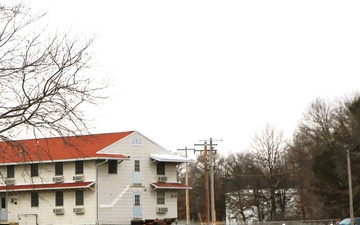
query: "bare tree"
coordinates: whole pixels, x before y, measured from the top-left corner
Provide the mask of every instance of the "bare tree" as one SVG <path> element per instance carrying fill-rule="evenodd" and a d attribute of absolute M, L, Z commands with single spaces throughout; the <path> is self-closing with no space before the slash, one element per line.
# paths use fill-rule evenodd
<path fill-rule="evenodd" d="M 290 166 L 290 175 L 294 182 L 294 188 L 296 191 L 297 195 L 294 199 L 295 207 L 295 218 L 304 220 L 307 219 L 319 219 L 323 217 L 321 212 L 323 208 L 319 200 L 319 196 L 315 195 L 313 186 L 314 180 L 314 175 L 312 171 L 312 167 L 314 164 L 314 155 L 318 148 L 311 139 L 310 136 L 305 133 L 297 131 L 294 135 L 292 140 L 288 147 L 287 152 L 289 162 Z"/>
<path fill-rule="evenodd" d="M 265 178 L 267 182 L 269 193 L 267 197 L 270 202 L 270 215 L 269 219 L 272 220 L 276 219 L 276 190 L 279 186 L 280 180 L 279 173 L 284 173 L 282 168 L 284 164 L 283 158 L 284 152 L 285 139 L 282 131 L 278 131 L 271 125 L 267 124 L 261 132 L 255 134 L 252 141 L 251 148 L 253 152 L 255 158 L 258 164 L 262 169 Z"/>
<path fill-rule="evenodd" d="M 11 140 L 25 132 L 35 137 L 75 135 L 88 132 L 84 111 L 80 107 L 87 103 L 95 104 L 102 98 L 98 92 L 106 88 L 106 83 L 94 83 L 92 79 L 87 72 L 91 65 L 91 57 L 89 49 L 93 43 L 93 38 L 85 40 L 78 36 L 72 38 L 67 33 L 51 35 L 46 31 L 46 27 L 39 29 L 45 14 L 32 14 L 28 8 L 21 4 L 8 6 L 0 4 L 0 140 L 7 141 Z"/>
<path fill-rule="evenodd" d="M 318 142 L 325 148 L 330 148 L 332 147 L 334 127 L 335 113 L 336 106 L 332 103 L 320 98 L 316 98 L 310 105 L 308 111 L 304 116 L 304 118 L 299 126 L 299 131 L 305 133 L 307 137 Z"/>
<path fill-rule="evenodd" d="M 228 191 L 227 199 L 228 213 L 235 219 L 242 222 L 246 222 L 256 218 L 260 222 L 262 222 L 264 218 L 265 207 L 264 206 L 264 191 L 265 187 L 262 174 L 263 174 L 259 167 L 255 164 L 253 156 L 251 153 L 238 153 L 236 154 L 229 155 L 224 164 L 225 164 L 227 168 L 224 176 L 228 183 L 227 193 Z"/>

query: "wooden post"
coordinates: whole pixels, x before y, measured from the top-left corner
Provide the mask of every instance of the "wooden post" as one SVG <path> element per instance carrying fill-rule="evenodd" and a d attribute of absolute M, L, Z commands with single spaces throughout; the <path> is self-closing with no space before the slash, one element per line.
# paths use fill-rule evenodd
<path fill-rule="evenodd" d="M 186 192 L 186 219 L 187 225 L 190 225 L 190 215 L 189 198 L 189 189 L 186 189 L 185 194 Z M 188 187 L 189 183 L 188 178 L 188 163 L 186 163 L 186 165 L 185 172 L 186 170 L 185 179 L 185 183 Z M 187 152 L 187 148 L 185 145 L 185 155 L 186 159 L 188 157 Z"/>
<path fill-rule="evenodd" d="M 209 220 L 209 212 L 208 195 L 208 182 L 207 165 L 207 143 L 205 140 L 204 145 L 204 183 L 205 201 L 205 223 L 208 224 Z"/>
<path fill-rule="evenodd" d="M 190 225 L 190 208 L 189 193 L 189 189 L 186 189 L 185 191 L 186 197 L 185 201 L 186 205 L 186 221 L 187 225 Z M 185 183 L 188 187 L 189 183 L 189 167 L 189 163 L 186 163 L 185 166 Z M 185 156 L 187 159 L 188 155 L 188 150 L 195 150 L 194 148 L 190 149 L 186 148 L 188 147 L 186 145 L 184 149 L 177 149 L 178 151 L 183 150 L 185 150 Z"/>
<path fill-rule="evenodd" d="M 349 195 L 349 202 L 350 208 L 349 206 L 350 216 L 350 221 L 351 221 L 350 225 L 354 225 L 354 218 L 353 205 L 353 201 L 352 184 L 351 166 L 350 159 L 350 154 L 348 148 L 347 150 L 347 161 L 348 177 Z"/>
<path fill-rule="evenodd" d="M 213 225 L 216 223 L 215 206 L 215 200 L 214 183 L 214 171 L 213 153 L 212 138 L 210 138 L 210 176 L 211 200 L 211 221 Z"/>
<path fill-rule="evenodd" d="M 203 225 L 202 217 L 200 213 L 198 213 L 198 217 L 199 219 L 200 225 Z"/>
<path fill-rule="evenodd" d="M 209 189 L 208 177 L 207 168 L 208 170 L 207 155 L 207 141 L 205 140 L 201 140 L 199 141 L 204 141 L 204 144 L 195 144 L 195 146 L 204 146 L 204 185 L 205 199 L 206 223 L 207 224 L 209 223 L 210 213 L 209 194 L 208 187 Z M 214 152 L 213 146 L 216 145 L 214 146 L 218 145 L 212 143 L 212 138 L 210 138 L 210 152 L 211 162 L 210 166 L 211 192 L 211 212 L 212 218 L 211 220 L 213 224 L 216 223 L 216 219 L 214 190 L 214 186 L 213 157 L 213 150 Z M 194 150 L 194 152 L 197 151 L 202 151 L 200 150 Z"/>

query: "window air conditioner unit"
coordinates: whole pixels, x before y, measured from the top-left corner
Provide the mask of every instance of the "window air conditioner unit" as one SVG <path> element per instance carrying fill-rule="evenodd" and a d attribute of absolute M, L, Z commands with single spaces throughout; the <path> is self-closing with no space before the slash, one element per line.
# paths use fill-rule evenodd
<path fill-rule="evenodd" d="M 15 178 L 5 178 L 5 184 L 8 185 L 15 185 Z"/>
<path fill-rule="evenodd" d="M 80 207 L 82 208 L 73 208 L 73 212 L 76 214 L 81 214 L 85 213 L 85 211 L 84 207 Z"/>
<path fill-rule="evenodd" d="M 157 213 L 164 213 L 168 212 L 168 208 L 166 207 L 157 207 L 156 210 Z"/>
<path fill-rule="evenodd" d="M 166 182 L 167 181 L 167 177 L 163 175 L 159 175 L 161 176 L 157 176 L 157 181 L 160 182 Z"/>
<path fill-rule="evenodd" d="M 54 208 L 53 211 L 54 214 L 59 215 L 65 214 L 64 213 L 64 208 Z"/>
<path fill-rule="evenodd" d="M 60 183 L 64 181 L 64 176 L 54 176 L 53 178 L 53 182 L 58 183 Z"/>
<path fill-rule="evenodd" d="M 73 180 L 77 182 L 82 181 L 84 181 L 84 175 L 75 175 L 74 177 L 73 175 Z"/>

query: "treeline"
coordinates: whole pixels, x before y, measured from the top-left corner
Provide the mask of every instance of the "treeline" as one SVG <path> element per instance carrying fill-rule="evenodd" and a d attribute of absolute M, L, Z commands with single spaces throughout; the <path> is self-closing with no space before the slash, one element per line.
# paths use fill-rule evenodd
<path fill-rule="evenodd" d="M 360 97 L 358 93 L 350 97 L 334 100 L 329 100 L 318 98 L 311 103 L 290 140 L 285 139 L 282 131 L 270 125 L 266 125 L 260 132 L 255 134 L 249 148 L 245 151 L 224 156 L 216 155 L 214 162 L 215 192 L 215 201 L 217 220 L 225 221 L 226 217 L 245 222 L 252 220 L 261 221 L 330 219 L 349 217 L 349 193 L 347 163 L 347 151 L 349 151 L 352 171 L 354 214 L 360 216 Z M 204 156 L 199 155 L 196 163 L 189 165 L 189 185 L 194 188 L 190 191 L 190 212 L 192 220 L 199 220 L 199 213 L 205 221 L 204 170 Z M 185 219 L 185 192 L 179 192 L 179 219 Z M 184 170 L 180 170 L 180 176 L 183 180 Z"/>

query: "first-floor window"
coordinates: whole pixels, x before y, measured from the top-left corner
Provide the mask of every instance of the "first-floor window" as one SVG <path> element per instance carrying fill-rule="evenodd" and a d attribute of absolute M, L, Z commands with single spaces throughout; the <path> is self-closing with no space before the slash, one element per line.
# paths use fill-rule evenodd
<path fill-rule="evenodd" d="M 160 205 L 161 205 L 165 204 L 165 191 L 163 190 L 158 190 L 157 193 L 157 204 Z"/>
<path fill-rule="evenodd" d="M 57 206 L 61 206 L 65 205 L 62 203 L 64 202 L 63 193 L 62 191 L 56 191 L 55 194 L 55 205 Z"/>
<path fill-rule="evenodd" d="M 141 200 L 140 195 L 135 195 L 134 198 L 134 205 L 136 206 L 140 206 L 141 204 Z"/>
<path fill-rule="evenodd" d="M 37 192 L 31 192 L 31 207 L 38 207 L 39 205 L 39 196 Z"/>
<path fill-rule="evenodd" d="M 75 194 L 75 204 L 76 206 L 80 206 L 84 205 L 84 191 L 80 190 L 77 190 Z"/>
<path fill-rule="evenodd" d="M 5 209 L 6 207 L 6 199 L 7 198 L 3 197 L 1 199 L 1 209 Z"/>

